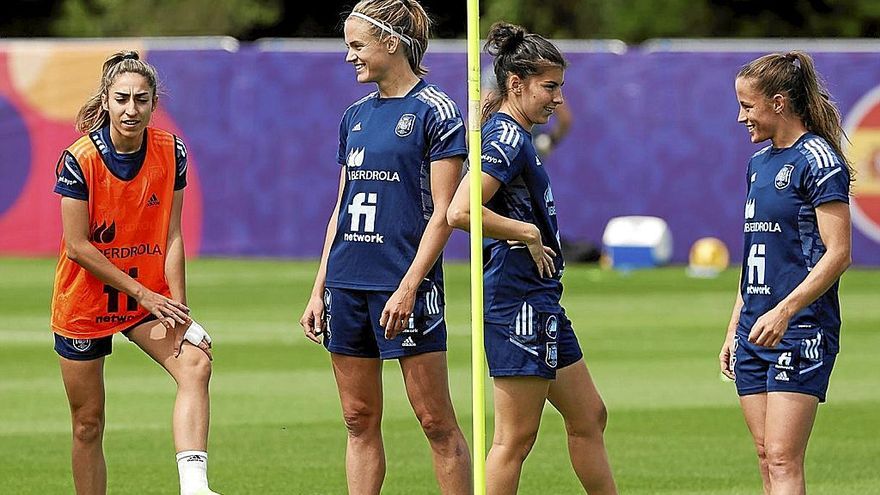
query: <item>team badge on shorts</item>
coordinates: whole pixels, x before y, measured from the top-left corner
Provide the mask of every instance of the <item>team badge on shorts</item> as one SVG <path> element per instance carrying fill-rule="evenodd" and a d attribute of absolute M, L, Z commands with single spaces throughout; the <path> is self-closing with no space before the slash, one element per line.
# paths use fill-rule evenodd
<path fill-rule="evenodd" d="M 546 319 L 545 332 L 547 337 L 552 340 L 556 340 L 558 336 L 558 320 L 556 315 L 551 315 Z"/>
<path fill-rule="evenodd" d="M 92 339 L 71 339 L 71 344 L 77 351 L 82 352 L 86 352 L 91 348 L 92 344 Z"/>
<path fill-rule="evenodd" d="M 331 309 L 332 297 L 331 293 L 329 289 L 325 288 L 324 297 L 323 296 L 324 304 L 324 327 L 323 332 L 327 340 L 331 340 L 331 324 L 330 326 L 331 316 L 330 311 Z"/>
<path fill-rule="evenodd" d="M 551 368 L 556 368 L 558 363 L 557 342 L 548 342 L 546 345 L 546 352 L 545 361 L 547 365 Z"/>
<path fill-rule="evenodd" d="M 405 114 L 400 117 L 395 129 L 395 133 L 400 137 L 405 137 L 409 135 L 413 130 L 416 117 L 414 114 Z"/>
<path fill-rule="evenodd" d="M 780 190 L 784 189 L 790 184 L 792 172 L 795 166 L 791 164 L 785 164 L 775 177 L 775 187 Z"/>

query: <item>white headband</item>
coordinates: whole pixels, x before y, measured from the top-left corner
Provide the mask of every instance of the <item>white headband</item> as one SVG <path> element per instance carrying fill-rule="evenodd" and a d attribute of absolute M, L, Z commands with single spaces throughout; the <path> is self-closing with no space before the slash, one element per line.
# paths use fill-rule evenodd
<path fill-rule="evenodd" d="M 366 21 L 376 26 L 392 35 L 397 37 L 406 44 L 412 48 L 412 43 L 408 36 L 402 34 L 395 31 L 389 24 L 381 22 L 364 14 L 357 12 L 352 12 L 349 17 L 356 17 Z"/>

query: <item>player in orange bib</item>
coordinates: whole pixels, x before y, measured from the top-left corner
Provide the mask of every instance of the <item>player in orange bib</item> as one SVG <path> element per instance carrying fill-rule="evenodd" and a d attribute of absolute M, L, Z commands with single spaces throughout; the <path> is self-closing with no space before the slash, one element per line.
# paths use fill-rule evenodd
<path fill-rule="evenodd" d="M 73 434 L 72 465 L 76 494 L 106 494 L 106 467 L 103 454 L 104 404 L 103 364 L 112 349 L 112 335 L 120 331 L 172 375 L 178 386 L 172 423 L 182 495 L 215 494 L 207 486 L 207 442 L 209 418 L 208 385 L 211 373 L 211 339 L 202 327 L 191 319 L 186 304 L 184 247 L 181 229 L 181 214 L 187 167 L 186 148 L 178 137 L 148 125 L 158 102 L 156 70 L 132 51 L 115 53 L 104 63 L 100 89 L 80 110 L 75 126 L 85 135 L 64 151 L 57 165 L 55 192 L 61 195 L 63 239 L 55 277 L 51 323 L 72 417 Z"/>

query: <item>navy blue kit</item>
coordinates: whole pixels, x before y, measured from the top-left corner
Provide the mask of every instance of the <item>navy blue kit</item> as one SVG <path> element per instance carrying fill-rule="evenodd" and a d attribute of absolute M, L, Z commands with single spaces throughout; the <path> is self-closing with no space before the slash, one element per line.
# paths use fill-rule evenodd
<path fill-rule="evenodd" d="M 838 281 L 815 301 L 793 316 L 781 342 L 771 349 L 748 343 L 748 334 L 758 318 L 773 308 L 802 282 L 826 251 L 819 234 L 815 209 L 822 204 L 834 201 L 849 202 L 850 174 L 844 162 L 824 139 L 812 133 L 806 133 L 789 148 L 778 149 L 768 146 L 753 155 L 748 164 L 744 230 L 744 252 L 740 290 L 744 302 L 734 340 L 733 365 L 739 395 L 778 391 L 797 392 L 816 396 L 824 402 L 832 368 L 839 349 L 840 315 Z"/>
<path fill-rule="evenodd" d="M 556 253 L 554 260 L 555 274 L 551 277 L 541 277 L 525 245 L 512 245 L 505 240 L 486 239 L 484 246 L 485 347 L 491 376 L 536 376 L 552 379 L 556 377 L 556 370 L 577 362 L 583 355 L 570 322 L 560 304 L 564 266 L 554 200 L 549 178 L 532 143 L 532 135 L 511 117 L 502 113 L 495 113 L 482 125 L 481 170 L 501 182 L 501 187 L 486 205 L 492 211 L 506 217 L 536 225 L 541 232 L 542 242 Z"/>
<path fill-rule="evenodd" d="M 420 80 L 403 98 L 381 98 L 377 91 L 354 103 L 345 111 L 340 125 L 337 161 L 344 168 L 345 176 L 336 230 L 329 254 L 324 299 L 325 307 L 324 344 L 330 352 L 348 355 L 388 359 L 446 349 L 442 256 L 430 269 L 419 287 L 413 312 L 405 329 L 395 339 L 386 340 L 379 320 L 386 302 L 399 285 L 413 261 L 433 209 L 431 190 L 431 163 L 439 160 L 467 156 L 466 129 L 458 106 L 437 87 Z"/>

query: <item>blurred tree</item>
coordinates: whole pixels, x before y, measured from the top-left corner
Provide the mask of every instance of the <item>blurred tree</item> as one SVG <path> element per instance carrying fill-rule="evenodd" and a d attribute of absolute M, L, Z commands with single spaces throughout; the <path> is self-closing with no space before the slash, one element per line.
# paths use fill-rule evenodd
<path fill-rule="evenodd" d="M 53 18 L 57 13 L 60 0 L 5 0 L 0 7 L 0 37 L 49 36 L 49 26 Z"/>
<path fill-rule="evenodd" d="M 58 18 L 53 24 L 53 31 L 55 35 L 76 37 L 229 35 L 238 37 L 257 27 L 277 24 L 281 16 L 281 0 L 189 0 L 182 2 L 175 0 L 63 0 Z"/>
<path fill-rule="evenodd" d="M 248 38 L 253 39 L 263 37 L 341 37 L 343 16 L 351 10 L 358 0 L 343 0 L 332 2 L 320 2 L 306 5 L 300 0 L 282 0 L 283 15 L 281 20 L 277 25 L 260 27 L 248 34 Z M 463 37 L 466 30 L 466 0 L 419 0 L 434 22 L 433 36 L 441 38 Z"/>
<path fill-rule="evenodd" d="M 544 0 L 494 0 L 486 3 L 481 28 L 485 33 L 494 21 L 503 20 L 523 25 L 528 29 L 553 38 L 616 38 L 631 41 L 638 41 L 653 37 L 675 36 L 684 33 L 694 36 L 704 35 L 701 31 L 710 15 L 706 0 L 663 0 L 662 5 L 654 0 L 558 0 L 551 2 Z"/>
<path fill-rule="evenodd" d="M 498 19 L 521 24 L 532 30 L 554 38 L 617 38 L 632 43 L 658 37 L 854 37 L 875 38 L 880 36 L 880 0 L 481 0 L 483 34 Z M 0 0 L 0 36 L 134 36 L 226 34 L 247 40 L 263 37 L 341 37 L 341 18 L 358 0 L 345 0 L 305 3 L 295 0 Z M 464 0 L 420 0 L 435 20 L 435 36 L 442 38 L 464 37 L 466 4 Z"/>
<path fill-rule="evenodd" d="M 873 38 L 880 36 L 880 2 L 873 0 L 740 0 L 733 1 L 716 0 L 707 0 L 713 11 L 711 28 L 713 32 L 720 29 L 723 36 L 740 37 L 814 37 L 818 38 L 835 37 L 846 38 L 850 37 Z"/>
<path fill-rule="evenodd" d="M 490 25 L 498 19 L 524 25 L 529 29 L 554 38 L 615 38 L 634 43 L 651 38 L 677 37 L 877 37 L 880 33 L 880 2 L 873 0 L 664 0 L 660 2 L 652 0 L 487 0 L 483 2 L 482 29 L 486 33 Z"/>

